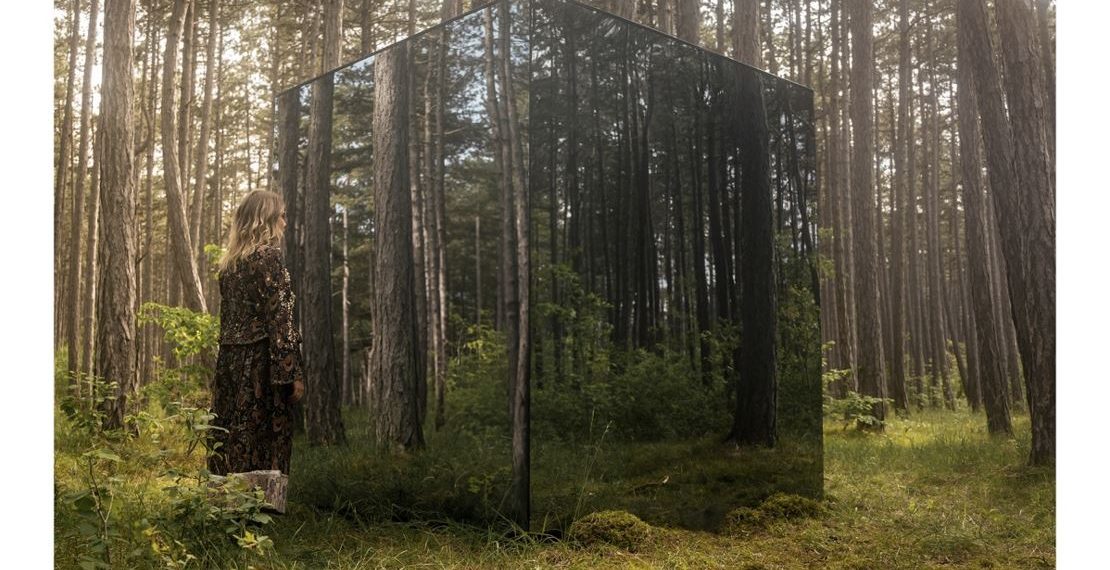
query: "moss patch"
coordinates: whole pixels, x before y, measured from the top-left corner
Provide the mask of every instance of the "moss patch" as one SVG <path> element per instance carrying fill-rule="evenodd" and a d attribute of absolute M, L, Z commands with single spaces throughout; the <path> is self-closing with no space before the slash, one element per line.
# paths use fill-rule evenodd
<path fill-rule="evenodd" d="M 815 517 L 825 514 L 826 510 L 825 506 L 818 501 L 805 497 L 789 494 L 777 493 L 764 500 L 757 508 L 740 507 L 729 512 L 722 528 L 722 533 L 728 535 L 744 535 L 766 527 L 776 521 Z"/>
<path fill-rule="evenodd" d="M 650 538 L 652 527 L 634 515 L 624 511 L 602 511 L 589 514 L 575 521 L 569 529 L 568 537 L 582 544 L 587 546 L 599 543 L 607 543 L 633 552 Z"/>

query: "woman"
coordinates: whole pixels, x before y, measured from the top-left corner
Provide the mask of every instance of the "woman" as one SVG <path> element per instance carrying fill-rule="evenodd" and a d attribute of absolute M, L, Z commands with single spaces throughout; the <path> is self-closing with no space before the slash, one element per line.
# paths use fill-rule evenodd
<path fill-rule="evenodd" d="M 209 471 L 219 475 L 257 470 L 278 470 L 289 474 L 292 433 L 290 406 L 300 400 L 304 390 L 300 359 L 300 336 L 293 324 L 294 297 L 291 290 L 289 274 L 284 266 L 280 246 L 286 223 L 284 204 L 280 194 L 259 190 L 249 192 L 235 212 L 228 248 L 219 269 L 221 331 L 213 390 L 212 410 L 216 415 L 213 425 L 227 430 L 212 430 L 212 440 L 220 444 L 208 461 Z"/>

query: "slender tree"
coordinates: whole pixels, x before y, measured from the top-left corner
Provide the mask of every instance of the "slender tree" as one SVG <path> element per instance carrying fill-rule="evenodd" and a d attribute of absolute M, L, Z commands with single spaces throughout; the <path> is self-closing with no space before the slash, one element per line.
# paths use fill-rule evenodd
<path fill-rule="evenodd" d="M 516 523 L 524 528 L 528 528 L 530 517 L 530 374 L 531 370 L 530 285 L 530 252 L 528 204 L 521 132 L 514 83 L 515 79 L 510 55 L 510 17 L 508 4 L 503 2 L 499 6 L 500 69 L 503 98 L 501 102 L 504 109 L 503 138 L 509 148 L 507 154 L 512 192 L 514 252 L 514 266 L 511 320 L 516 333 L 508 341 L 515 344 L 515 358 L 510 361 L 511 384 L 510 399 L 512 430 L 512 471 L 510 487 L 510 513 Z"/>
<path fill-rule="evenodd" d="M 85 46 L 81 104 L 81 112 L 78 151 L 78 166 L 74 178 L 74 205 L 71 213 L 69 246 L 70 252 L 66 298 L 67 316 L 65 320 L 67 352 L 69 356 L 67 364 L 68 372 L 72 375 L 78 368 L 80 313 L 80 306 L 78 292 L 81 282 L 81 215 L 84 209 L 84 183 L 88 162 L 87 158 L 92 117 L 92 71 L 95 54 L 99 8 L 99 0 L 92 0 Z M 96 279 L 91 275 L 86 275 L 85 279 Z M 91 188 L 90 192 L 97 192 L 97 188 Z"/>
<path fill-rule="evenodd" d="M 132 81 L 134 54 L 135 0 L 105 0 L 104 49 L 100 125 L 104 133 L 102 155 L 99 165 L 102 173 L 100 190 L 106 211 L 112 213 L 112 223 L 101 224 L 99 230 L 102 235 L 99 246 L 100 267 L 97 275 L 99 295 L 97 303 L 97 349 L 94 372 L 96 376 L 118 383 L 116 398 L 103 402 L 105 428 L 122 428 L 129 393 L 135 378 L 135 339 L 136 259 L 134 197 L 134 93 Z"/>
<path fill-rule="evenodd" d="M 80 0 L 73 0 L 69 18 L 70 25 L 66 87 L 66 92 L 62 110 L 62 121 L 58 135 L 59 140 L 56 157 L 54 189 L 54 293 L 54 345 L 57 349 L 65 337 L 68 354 L 69 371 L 72 372 L 77 356 L 75 344 L 70 342 L 70 330 L 76 327 L 75 323 L 65 321 L 71 319 L 72 305 L 67 289 L 77 289 L 78 283 L 66 282 L 66 275 L 72 280 L 72 267 L 79 262 L 79 244 L 71 236 L 69 244 L 69 266 L 64 274 L 62 268 L 65 242 L 62 238 L 62 222 L 64 214 L 65 190 L 70 174 L 72 160 L 70 156 L 73 132 L 73 109 L 77 56 L 80 34 Z M 63 316 L 62 309 L 63 291 L 69 309 Z M 92 72 L 88 60 L 92 52 L 86 48 L 86 70 Z M 97 11 L 95 7 L 91 10 L 90 23 Z M 79 168 L 76 178 L 81 178 L 84 174 Z M 94 37 L 96 26 L 91 26 L 93 33 L 86 37 Z M 84 90 L 91 87 L 86 79 Z M 82 106 L 82 114 L 87 113 L 87 107 Z M 75 194 L 74 203 L 80 204 Z M 73 216 L 79 216 L 79 212 L 74 212 Z"/>
<path fill-rule="evenodd" d="M 206 303 L 202 293 L 201 282 L 187 225 L 183 194 L 183 177 L 180 168 L 181 164 L 176 135 L 178 131 L 175 113 L 177 107 L 174 86 L 179 42 L 185 23 L 186 4 L 192 0 L 174 0 L 173 9 L 170 19 L 163 62 L 161 125 L 162 149 L 171 249 L 171 254 L 187 305 L 194 310 L 206 311 Z"/>
<path fill-rule="evenodd" d="M 851 111 L 854 139 L 852 162 L 853 257 L 855 262 L 856 280 L 854 291 L 858 314 L 856 324 L 860 348 L 857 361 L 859 387 L 862 394 L 879 398 L 886 397 L 879 311 L 877 260 L 875 246 L 875 190 L 873 182 L 872 113 L 871 86 L 873 81 L 872 4 L 865 0 L 854 0 L 850 3 L 852 32 Z M 885 416 L 885 404 L 880 402 L 873 405 L 872 416 L 881 421 Z"/>
<path fill-rule="evenodd" d="M 899 23 L 899 65 L 898 80 L 899 88 L 897 120 L 897 133 L 893 141 L 894 167 L 893 196 L 892 200 L 895 212 L 891 222 L 891 320 L 892 332 L 891 377 L 888 382 L 888 387 L 895 409 L 903 413 L 910 412 L 905 378 L 903 297 L 904 259 L 904 211 L 907 206 L 903 200 L 907 184 L 912 182 L 907 175 L 907 145 L 910 100 L 912 96 L 910 48 L 909 0 L 900 0 L 898 5 Z"/>
<path fill-rule="evenodd" d="M 957 92 L 959 109 L 958 113 L 961 169 L 962 174 L 964 211 L 973 314 L 978 346 L 983 405 L 987 415 L 988 431 L 992 434 L 1013 435 L 998 327 L 995 318 L 994 298 L 990 273 L 989 247 L 981 175 L 982 170 L 979 151 L 980 139 L 977 102 L 974 86 L 971 47 L 974 40 L 970 36 L 973 30 L 961 19 L 965 16 L 962 10 L 957 24 L 958 38 L 958 59 L 959 87 Z"/>
<path fill-rule="evenodd" d="M 204 198 L 208 185 L 208 169 L 209 159 L 208 148 L 211 136 L 212 114 L 215 81 L 217 69 L 216 56 L 217 39 L 220 35 L 219 20 L 220 0 L 209 0 L 208 5 L 209 18 L 205 60 L 205 76 L 203 92 L 203 101 L 200 113 L 201 121 L 194 166 L 195 180 L 192 209 L 191 236 L 192 243 L 198 248 L 202 268 L 204 264 L 203 245 L 206 237 L 204 233 Z"/>

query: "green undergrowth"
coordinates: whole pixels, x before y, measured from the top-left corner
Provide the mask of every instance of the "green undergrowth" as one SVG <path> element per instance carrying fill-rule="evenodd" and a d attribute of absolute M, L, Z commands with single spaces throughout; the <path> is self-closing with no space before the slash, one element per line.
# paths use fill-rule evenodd
<path fill-rule="evenodd" d="M 271 532 L 282 568 L 452 567 L 457 568 L 908 568 L 1047 568 L 1055 566 L 1054 470 L 1025 466 L 1028 447 L 1028 418 L 1016 417 L 1017 439 L 994 439 L 986 434 L 984 418 L 964 412 L 928 412 L 890 421 L 882 434 L 843 430 L 839 422 L 828 423 L 825 435 L 825 500 L 816 503 L 789 496 L 771 499 L 753 508 L 761 520 L 740 534 L 706 532 L 651 525 L 650 536 L 630 549 L 602 539 L 587 544 L 537 535 L 509 539 L 501 531 L 440 520 L 375 523 L 297 503 L 289 515 L 277 519 Z M 615 456 L 613 464 L 631 459 Z"/>
<path fill-rule="evenodd" d="M 120 444 L 98 444 L 95 436 L 74 428 L 64 412 L 56 411 L 55 501 L 57 568 L 78 568 L 88 541 L 80 540 L 78 509 L 64 501 L 87 482 L 88 450 L 100 448 L 110 455 L 91 455 L 92 466 L 112 491 L 112 529 L 105 542 L 119 560 L 135 551 L 128 567 L 171 567 L 170 560 L 186 568 L 405 568 L 1035 568 L 1055 566 L 1054 470 L 1025 466 L 1029 443 L 1027 418 L 1016 417 L 1017 439 L 995 439 L 986 434 L 984 418 L 965 412 L 927 412 L 889 421 L 884 433 L 861 432 L 831 421 L 825 425 L 824 500 L 818 502 L 759 488 L 742 500 L 748 508 L 719 514 L 742 527 L 726 526 L 718 532 L 685 530 L 643 514 L 645 505 L 663 500 L 674 481 L 711 482 L 723 472 L 709 460 L 691 473 L 663 473 L 648 455 L 681 465 L 684 452 L 659 446 L 649 453 L 628 444 L 606 448 L 602 439 L 561 456 L 534 444 L 532 461 L 568 464 L 566 472 L 537 470 L 533 483 L 538 511 L 545 496 L 560 497 L 580 521 L 591 512 L 609 511 L 606 521 L 631 530 L 635 539 L 569 540 L 575 532 L 514 536 L 498 518 L 509 477 L 508 441 L 449 433 L 428 433 L 430 451 L 392 458 L 363 443 L 369 426 L 367 415 L 350 411 L 344 416 L 351 442 L 346 447 L 312 448 L 299 435 L 295 441 L 288 512 L 269 521 L 241 523 L 235 513 L 206 511 L 198 496 L 175 498 L 166 491 L 176 483 L 169 468 L 188 474 L 204 466 L 197 452 L 188 452 L 188 431 L 177 425 L 170 410 L 151 408 L 143 431 Z M 173 509 L 184 504 L 238 528 L 193 538 L 175 535 Z M 775 453 L 785 462 L 797 444 L 785 440 L 779 451 L 740 451 L 763 454 L 753 465 L 774 464 Z M 745 488 L 746 482 L 721 480 L 717 491 Z M 624 489 L 624 500 L 606 499 L 605 489 Z M 643 503 L 626 500 L 629 492 Z"/>

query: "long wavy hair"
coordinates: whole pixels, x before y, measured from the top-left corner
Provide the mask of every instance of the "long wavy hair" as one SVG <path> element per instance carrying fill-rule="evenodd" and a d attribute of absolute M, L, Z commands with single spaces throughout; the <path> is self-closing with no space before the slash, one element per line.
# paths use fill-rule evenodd
<path fill-rule="evenodd" d="M 278 224 L 285 210 L 283 198 L 277 193 L 265 190 L 255 190 L 247 194 L 236 210 L 230 232 L 228 249 L 221 262 L 219 269 L 221 273 L 234 270 L 239 261 L 265 244 L 278 245 L 281 241 L 282 235 L 278 233 Z"/>

